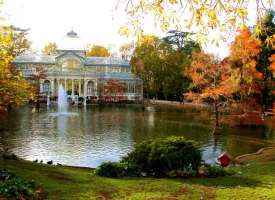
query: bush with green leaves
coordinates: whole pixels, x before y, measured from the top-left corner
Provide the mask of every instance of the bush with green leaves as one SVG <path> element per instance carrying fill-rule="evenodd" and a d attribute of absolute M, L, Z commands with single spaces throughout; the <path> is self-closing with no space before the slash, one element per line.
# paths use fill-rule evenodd
<path fill-rule="evenodd" d="M 228 171 L 223 168 L 223 167 L 215 165 L 203 164 L 200 168 L 200 175 L 204 177 L 214 178 L 234 174 L 234 172 L 232 171 Z"/>
<path fill-rule="evenodd" d="M 185 172 L 190 171 L 190 173 L 197 171 L 199 167 L 202 160 L 201 152 L 197 146 L 193 141 L 186 140 L 182 137 L 173 137 L 175 136 L 164 139 L 161 139 L 146 141 L 137 145 L 134 150 L 124 157 L 122 161 L 126 161 L 132 165 L 137 166 L 137 170 L 141 173 L 145 173 L 149 175 L 158 176 L 166 176 L 172 171 L 183 171 Z"/>
<path fill-rule="evenodd" d="M 96 174 L 101 176 L 110 177 L 114 177 L 131 176 L 139 176 L 138 169 L 136 166 L 134 166 L 127 162 L 104 162 L 96 168 L 95 173 Z"/>
<path fill-rule="evenodd" d="M 120 177 L 124 176 L 125 171 L 123 166 L 118 162 L 105 162 L 103 163 L 97 167 L 95 173 L 98 175 L 108 177 Z"/>
<path fill-rule="evenodd" d="M 2 196 L 3 197 L 7 199 L 34 199 L 35 196 L 34 187 L 35 189 L 35 185 L 34 181 L 26 181 L 12 173 L 7 171 L 8 170 L 2 169 L 4 170 L 0 170 L 0 200 Z"/>
<path fill-rule="evenodd" d="M 202 160 L 201 152 L 197 146 L 193 141 L 186 140 L 182 137 L 170 137 L 165 139 L 149 140 L 136 145 L 135 149 L 131 152 L 119 162 L 115 163 L 111 162 L 103 163 L 96 169 L 96 174 L 103 176 L 110 177 L 133 176 L 179 176 L 183 177 L 190 176 L 195 176 L 198 170 Z"/>
<path fill-rule="evenodd" d="M 227 173 L 224 168 L 219 166 L 214 165 L 212 166 L 208 166 L 205 173 L 205 176 L 210 178 L 214 178 L 222 176 L 226 176 L 227 174 Z"/>

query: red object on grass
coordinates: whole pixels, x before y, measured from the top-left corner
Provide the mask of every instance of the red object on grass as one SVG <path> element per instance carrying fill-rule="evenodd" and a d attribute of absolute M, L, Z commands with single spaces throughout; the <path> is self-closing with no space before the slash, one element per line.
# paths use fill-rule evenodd
<path fill-rule="evenodd" d="M 233 157 L 227 152 L 225 152 L 221 154 L 217 159 L 219 163 L 222 167 L 225 167 L 229 165 L 233 159 Z"/>

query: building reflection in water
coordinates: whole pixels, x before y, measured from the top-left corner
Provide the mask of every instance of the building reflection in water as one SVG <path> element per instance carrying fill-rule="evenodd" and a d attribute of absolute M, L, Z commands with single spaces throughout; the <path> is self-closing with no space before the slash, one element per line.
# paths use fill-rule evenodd
<path fill-rule="evenodd" d="M 16 154 L 26 159 L 33 160 L 37 159 L 47 161 L 52 160 L 56 163 L 71 165 L 94 167 L 104 161 L 116 161 L 133 149 L 135 144 L 149 139 L 162 138 L 173 135 L 183 136 L 187 139 L 191 139 L 197 141 L 203 153 L 203 158 L 208 162 L 214 162 L 216 157 L 221 153 L 226 150 L 234 156 L 246 153 L 250 153 L 254 152 L 263 146 L 267 146 L 275 142 L 274 133 L 274 129 L 270 128 L 262 129 L 246 129 L 232 128 L 225 130 L 223 135 L 215 137 L 209 133 L 208 123 L 198 115 L 191 115 L 187 113 L 175 111 L 166 111 L 163 107 L 158 110 L 143 110 L 134 106 L 123 106 L 119 107 L 109 106 L 88 106 L 83 108 L 73 107 L 70 112 L 75 112 L 79 115 L 67 116 L 51 116 L 52 109 L 47 110 L 42 108 L 39 113 L 36 112 L 32 113 L 30 108 L 27 107 L 19 110 L 1 122 L 4 127 L 8 127 L 9 133 L 1 133 L 0 147 L 8 147 Z"/>

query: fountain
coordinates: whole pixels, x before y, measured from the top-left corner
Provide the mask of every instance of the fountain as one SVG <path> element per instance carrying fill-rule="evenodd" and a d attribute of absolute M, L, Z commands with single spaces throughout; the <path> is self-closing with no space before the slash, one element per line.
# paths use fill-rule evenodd
<path fill-rule="evenodd" d="M 67 95 L 62 85 L 60 85 L 58 89 L 58 94 L 57 109 L 58 107 L 57 112 L 50 113 L 49 115 L 53 117 L 64 118 L 62 117 L 78 116 L 78 113 L 76 112 L 68 112 L 69 106 L 69 104 L 67 100 Z"/>
<path fill-rule="evenodd" d="M 65 93 L 64 89 L 62 85 L 60 85 L 58 91 L 58 113 L 60 114 L 67 113 L 67 111 L 68 105 L 66 91 Z"/>

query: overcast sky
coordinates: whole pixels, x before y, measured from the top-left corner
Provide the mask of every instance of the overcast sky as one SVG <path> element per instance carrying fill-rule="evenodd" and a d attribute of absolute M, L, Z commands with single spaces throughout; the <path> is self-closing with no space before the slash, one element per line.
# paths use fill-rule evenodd
<path fill-rule="evenodd" d="M 45 44 L 50 41 L 57 42 L 68 32 L 73 28 L 85 43 L 100 44 L 108 47 L 113 46 L 118 46 L 123 43 L 131 41 L 131 38 L 125 38 L 119 35 L 118 32 L 119 27 L 125 19 L 125 14 L 122 9 L 121 11 L 112 12 L 114 9 L 116 0 L 5 0 L 3 9 L 5 18 L 7 18 L 9 23 L 22 28 L 30 28 L 29 34 L 29 38 L 33 43 L 32 48 L 36 50 L 42 49 Z M 217 54 L 226 55 L 228 51 L 227 45 L 223 44 L 219 49 L 211 47 L 207 50 Z M 148 24 L 145 28 L 145 33 L 156 34 L 160 36 L 165 35 L 155 29 L 152 25 Z"/>

